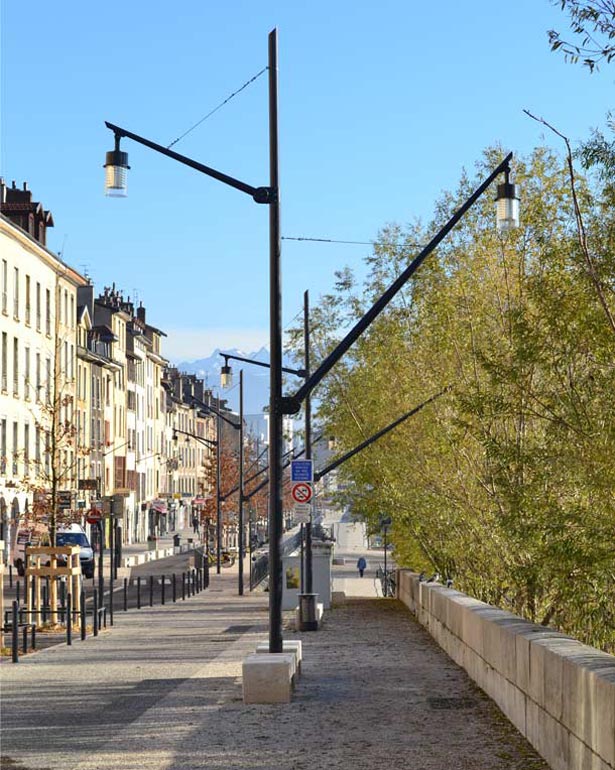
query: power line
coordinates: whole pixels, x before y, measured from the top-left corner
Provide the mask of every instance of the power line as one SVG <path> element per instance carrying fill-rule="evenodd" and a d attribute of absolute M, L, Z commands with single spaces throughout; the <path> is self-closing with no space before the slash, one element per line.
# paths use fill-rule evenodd
<path fill-rule="evenodd" d="M 264 73 L 269 67 L 265 67 L 258 73 L 245 83 L 241 87 L 231 94 L 222 102 L 181 135 L 169 144 L 167 147 L 168 150 L 205 121 L 237 95 Z"/>
<path fill-rule="evenodd" d="M 334 243 L 345 244 L 368 245 L 374 245 L 377 241 L 361 241 L 339 240 L 326 238 L 306 237 L 300 237 L 282 236 L 282 240 L 302 241 L 319 242 Z"/>
<path fill-rule="evenodd" d="M 391 245 L 397 248 L 409 247 L 414 248 L 422 248 L 425 244 L 413 243 L 399 243 L 387 244 L 382 241 L 366 241 L 342 240 L 326 238 L 308 237 L 302 237 L 282 236 L 282 240 L 286 240 L 302 242 L 315 242 L 341 244 L 360 245 Z"/>

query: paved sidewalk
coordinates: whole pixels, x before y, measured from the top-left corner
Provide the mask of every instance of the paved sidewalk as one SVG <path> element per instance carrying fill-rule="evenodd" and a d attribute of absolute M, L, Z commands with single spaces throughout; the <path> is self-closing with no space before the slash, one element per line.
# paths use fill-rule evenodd
<path fill-rule="evenodd" d="M 71 648 L 60 646 L 2 665 L 2 767 L 17 770 L 196 770 L 204 767 L 210 770 L 372 770 L 380 766 L 423 770 L 545 770 L 545 766 L 498 710 L 437 647 L 401 604 L 396 601 L 364 598 L 347 600 L 328 613 L 319 632 L 285 636 L 304 639 L 304 668 L 291 705 L 243 706 L 240 675 L 242 658 L 268 635 L 267 595 L 258 593 L 238 598 L 233 575 L 213 575 L 210 589 L 182 603 L 128 612 L 110 632 L 83 642 L 76 640 Z"/>

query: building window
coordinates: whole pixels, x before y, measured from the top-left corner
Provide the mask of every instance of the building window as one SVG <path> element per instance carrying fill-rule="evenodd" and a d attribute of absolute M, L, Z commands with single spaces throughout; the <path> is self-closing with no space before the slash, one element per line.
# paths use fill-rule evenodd
<path fill-rule="evenodd" d="M 19 356 L 18 352 L 19 348 L 19 341 L 17 337 L 14 338 L 13 355 L 13 395 L 17 396 L 19 392 Z"/>
<path fill-rule="evenodd" d="M 24 395 L 25 399 L 30 399 L 30 348 L 25 346 L 24 369 Z"/>
<path fill-rule="evenodd" d="M 1 299 L 2 313 L 6 315 L 8 314 L 8 265 L 7 260 L 2 259 L 2 280 L 1 293 L 2 291 Z"/>
<path fill-rule="evenodd" d="M 45 435 L 45 469 L 48 476 L 51 470 L 51 451 L 50 432 L 46 430 Z"/>
<path fill-rule="evenodd" d="M 13 476 L 17 475 L 18 471 L 18 428 L 19 430 L 18 422 L 14 422 L 13 425 L 12 465 L 12 472 Z"/>
<path fill-rule="evenodd" d="M 30 452 L 30 426 L 27 422 L 24 426 L 24 475 L 29 476 Z"/>
<path fill-rule="evenodd" d="M 14 302 L 13 313 L 15 320 L 19 320 L 19 272 L 18 268 L 14 268 Z"/>
<path fill-rule="evenodd" d="M 67 290 L 64 290 L 64 321 L 65 325 L 70 327 L 71 324 L 68 313 L 68 294 Z"/>
<path fill-rule="evenodd" d="M 46 360 L 46 401 L 49 405 L 51 401 L 51 392 L 52 374 L 52 370 L 51 359 L 49 356 Z"/>
<path fill-rule="evenodd" d="M 36 295 L 35 299 L 36 305 L 36 331 L 40 333 L 41 327 L 41 286 L 38 281 L 36 284 Z"/>
<path fill-rule="evenodd" d="M 40 354 L 38 351 L 36 354 L 36 386 L 35 399 L 37 402 L 40 401 L 41 376 L 41 365 Z"/>
<path fill-rule="evenodd" d="M 8 375 L 7 371 L 8 367 L 8 340 L 7 333 L 3 331 L 2 336 L 2 342 L 1 361 L 2 365 L 1 380 L 1 386 L 2 392 L 7 392 L 7 383 Z"/>
<path fill-rule="evenodd" d="M 74 296 L 71 295 L 70 302 L 71 313 L 70 318 L 70 328 L 74 328 L 76 320 L 75 314 L 74 301 Z"/>
<path fill-rule="evenodd" d="M 51 336 L 51 294 L 49 288 L 46 291 L 46 307 L 45 311 L 46 323 L 46 332 L 47 336 Z"/>
<path fill-rule="evenodd" d="M 37 471 L 40 469 L 41 455 L 40 449 L 41 439 L 41 430 L 38 424 L 35 428 L 35 460 Z"/>
<path fill-rule="evenodd" d="M 4 475 L 6 473 L 7 461 L 7 421 L 4 417 L 0 422 L 0 475 Z"/>
<path fill-rule="evenodd" d="M 31 280 L 29 275 L 26 275 L 25 290 L 25 322 L 28 327 L 31 323 Z"/>

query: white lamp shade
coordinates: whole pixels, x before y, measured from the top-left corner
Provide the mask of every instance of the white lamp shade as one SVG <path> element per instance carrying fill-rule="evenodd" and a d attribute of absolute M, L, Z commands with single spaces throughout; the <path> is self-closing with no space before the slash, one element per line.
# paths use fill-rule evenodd
<path fill-rule="evenodd" d="M 503 233 L 518 227 L 519 225 L 519 199 L 516 194 L 516 185 L 509 183 L 498 185 L 497 191 L 496 206 L 497 227 L 499 232 Z"/>

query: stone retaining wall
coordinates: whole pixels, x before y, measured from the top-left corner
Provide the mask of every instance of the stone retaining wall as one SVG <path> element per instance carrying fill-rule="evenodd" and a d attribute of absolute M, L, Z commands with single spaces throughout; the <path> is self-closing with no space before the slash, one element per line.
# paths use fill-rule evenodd
<path fill-rule="evenodd" d="M 544 758 L 554 770 L 615 770 L 615 658 L 548 628 L 537 625 L 441 585 L 419 582 L 417 575 L 407 570 L 398 570 L 398 598 L 405 603 L 438 643 L 496 703 L 502 711 Z"/>

